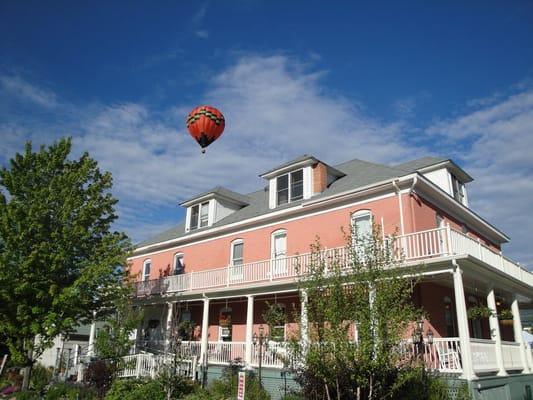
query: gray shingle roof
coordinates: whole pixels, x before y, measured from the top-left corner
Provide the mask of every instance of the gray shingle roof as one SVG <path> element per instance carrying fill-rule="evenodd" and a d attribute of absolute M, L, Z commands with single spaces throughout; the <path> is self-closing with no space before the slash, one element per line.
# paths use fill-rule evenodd
<path fill-rule="evenodd" d="M 407 172 L 413 172 L 422 168 L 449 160 L 444 158 L 438 157 L 424 157 L 417 159 L 413 160 L 394 166 L 394 168 L 403 170 Z"/>
<path fill-rule="evenodd" d="M 229 198 L 234 200 L 238 203 L 245 205 L 249 204 L 250 199 L 245 195 L 235 192 L 221 186 L 217 186 L 212 189 L 202 193 L 182 202 L 181 204 L 187 203 L 210 194 L 218 195 Z"/>
<path fill-rule="evenodd" d="M 392 167 L 355 159 L 333 167 L 346 175 L 336 180 L 321 193 L 312 198 L 318 199 L 386 180 L 405 175 L 419 168 L 446 160 L 433 157 L 426 157 Z M 194 230 L 194 233 L 204 230 L 229 224 L 277 211 L 302 203 L 302 200 L 269 210 L 269 197 L 267 188 L 250 193 L 245 196 L 248 205 L 232 213 L 209 227 Z M 142 247 L 186 236 L 185 223 L 179 225 L 138 244 L 137 247 Z M 304 155 L 290 162 L 276 168 L 276 169 L 311 157 Z M 214 192 L 212 190 L 195 197 L 196 198 Z M 222 190 L 235 193 L 217 186 L 216 190 Z"/>

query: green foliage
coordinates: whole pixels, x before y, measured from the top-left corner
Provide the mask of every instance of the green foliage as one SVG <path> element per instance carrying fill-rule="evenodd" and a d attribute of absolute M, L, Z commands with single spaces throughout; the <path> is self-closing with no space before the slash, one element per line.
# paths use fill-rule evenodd
<path fill-rule="evenodd" d="M 486 306 L 473 306 L 475 307 L 470 307 L 467 311 L 467 316 L 469 319 L 488 318 L 494 315 L 495 315 L 495 311 L 490 308 Z"/>
<path fill-rule="evenodd" d="M 66 383 L 57 383 L 48 389 L 44 397 L 44 400 L 93 400 L 97 399 L 97 395 L 92 389 L 82 386 Z"/>
<path fill-rule="evenodd" d="M 238 373 L 241 368 L 241 366 L 237 364 L 230 364 L 223 372 L 222 377 L 212 382 L 207 389 L 199 389 L 184 398 L 186 400 L 216 400 L 235 399 L 237 395 Z M 270 400 L 270 394 L 260 386 L 258 378 L 254 373 L 250 372 L 246 377 L 245 400 Z"/>
<path fill-rule="evenodd" d="M 409 361 L 398 351 L 402 336 L 410 322 L 416 320 L 423 312 L 415 308 L 411 300 L 413 288 L 417 281 L 417 271 L 404 267 L 401 255 L 396 250 L 394 238 L 383 240 L 379 227 L 374 225 L 372 235 L 361 236 L 354 232 L 346 236 L 347 244 L 343 250 L 325 254 L 318 240 L 312 247 L 311 263 L 299 267 L 303 269 L 300 288 L 308 294 L 309 344 L 295 340 L 291 346 L 291 357 L 297 361 L 295 371 L 305 399 L 340 398 L 346 399 L 388 398 L 397 379 L 401 377 L 399 366 Z M 356 325 L 358 341 L 354 342 L 353 331 Z"/>
<path fill-rule="evenodd" d="M 105 324 L 96 337 L 95 346 L 96 353 L 98 358 L 106 361 L 107 368 L 111 377 L 115 377 L 121 366 L 122 358 L 128 354 L 133 344 L 131 337 L 131 333 L 138 325 L 142 319 L 142 313 L 133 308 L 129 296 L 125 295 L 116 299 L 114 310 L 105 320 Z"/>
<path fill-rule="evenodd" d="M 43 393 L 45 388 L 49 383 L 52 377 L 52 371 L 40 364 L 36 364 L 33 368 L 30 381 L 30 388 L 34 390 L 38 393 Z"/>
<path fill-rule="evenodd" d="M 111 225 L 116 220 L 115 207 L 117 200 L 111 195 L 112 179 L 110 173 L 100 171 L 96 162 L 86 153 L 76 160 L 70 160 L 71 139 L 63 139 L 47 148 L 42 145 L 37 153 L 33 151 L 31 143 L 27 143 L 23 154 L 17 154 L 10 162 L 9 168 L 0 170 L 0 336 L 4 338 L 13 359 L 19 365 L 30 366 L 58 335 L 68 336 L 78 324 L 89 322 L 94 310 L 109 310 L 118 293 L 124 292 L 122 267 L 131 245 L 125 234 L 111 231 Z"/>
<path fill-rule="evenodd" d="M 262 315 L 265 322 L 268 326 L 271 337 L 275 340 L 278 339 L 283 340 L 283 335 L 279 335 L 276 331 L 276 327 L 284 325 L 287 321 L 287 316 L 285 308 L 281 304 L 277 303 L 270 303 L 266 301 L 267 306 L 265 310 Z"/>
<path fill-rule="evenodd" d="M 146 399 L 155 400 L 176 400 L 181 399 L 186 395 L 192 393 L 196 389 L 196 385 L 192 381 L 186 380 L 176 376 L 175 390 L 173 392 L 171 397 L 168 397 L 163 385 L 160 379 L 116 379 L 113 383 L 110 389 L 105 396 L 105 400 L 142 400 Z"/>
<path fill-rule="evenodd" d="M 513 315 L 511 311 L 512 310 L 506 309 L 501 309 L 498 314 L 498 318 L 501 320 L 511 320 L 513 319 Z"/>

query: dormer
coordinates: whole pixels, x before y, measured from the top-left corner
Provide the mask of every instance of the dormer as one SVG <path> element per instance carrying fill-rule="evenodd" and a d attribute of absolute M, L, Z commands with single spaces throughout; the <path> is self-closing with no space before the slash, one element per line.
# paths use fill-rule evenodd
<path fill-rule="evenodd" d="M 215 188 L 192 198 L 180 204 L 181 206 L 186 207 L 186 222 L 185 231 L 188 232 L 202 228 L 209 227 L 234 212 L 249 204 L 248 197 L 222 187 L 215 187 Z"/>
<path fill-rule="evenodd" d="M 304 155 L 281 165 L 260 175 L 264 179 L 268 180 L 269 194 L 269 208 L 271 209 L 291 203 L 311 198 L 312 196 L 320 193 L 326 189 L 333 181 L 345 174 L 331 167 L 312 156 Z"/>
<path fill-rule="evenodd" d="M 466 187 L 466 183 L 473 181 L 473 178 L 461 168 L 451 160 L 443 160 L 417 169 L 417 171 L 423 175 L 459 202 L 468 208 L 468 199 Z"/>

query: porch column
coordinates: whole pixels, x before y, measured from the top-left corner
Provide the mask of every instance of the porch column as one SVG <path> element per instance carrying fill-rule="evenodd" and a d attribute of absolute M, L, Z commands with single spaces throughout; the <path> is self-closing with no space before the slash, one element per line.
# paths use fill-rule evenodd
<path fill-rule="evenodd" d="M 454 292 L 456 310 L 457 316 L 460 347 L 463 373 L 462 377 L 468 380 L 473 380 L 476 376 L 474 372 L 473 367 L 471 348 L 467 315 L 466 305 L 462 275 L 462 272 L 459 265 L 455 264 L 455 268 L 453 272 Z"/>
<path fill-rule="evenodd" d="M 201 340 L 200 361 L 201 365 L 207 366 L 207 351 L 208 345 L 209 311 L 209 298 L 205 297 L 203 301 L 204 302 L 203 307 L 202 323 Z"/>
<path fill-rule="evenodd" d="M 301 336 L 302 346 L 305 351 L 309 343 L 308 314 L 308 294 L 306 290 L 302 290 L 300 293 L 301 297 L 301 309 L 300 324 Z"/>
<path fill-rule="evenodd" d="M 246 368 L 251 368 L 252 359 L 253 337 L 253 327 L 254 305 L 254 295 L 247 295 L 247 316 L 246 320 L 245 347 L 245 364 Z"/>
<path fill-rule="evenodd" d="M 93 321 L 92 319 L 90 330 L 88 347 L 87 354 L 89 358 L 94 356 L 95 354 L 95 348 L 96 324 L 96 311 L 94 311 L 93 314 Z"/>
<path fill-rule="evenodd" d="M 515 342 L 520 343 L 520 350 L 522 365 L 524 366 L 523 373 L 530 372 L 527 360 L 526 349 L 524 345 L 522 334 L 522 326 L 520 316 L 518 300 L 515 294 L 511 306 L 511 310 L 513 317 L 513 322 L 514 336 Z"/>
<path fill-rule="evenodd" d="M 169 352 L 170 351 L 172 336 L 173 333 L 172 330 L 174 307 L 175 303 L 171 302 L 168 302 L 167 305 L 168 308 L 167 313 L 166 329 L 165 340 L 165 352 Z"/>
<path fill-rule="evenodd" d="M 495 352 L 497 364 L 499 369 L 498 376 L 506 376 L 507 373 L 504 367 L 503 358 L 502 348 L 501 343 L 501 337 L 498 318 L 496 314 L 497 307 L 495 297 L 494 288 L 491 287 L 487 295 L 487 306 L 494 312 L 489 316 L 489 320 L 491 339 L 495 341 Z"/>

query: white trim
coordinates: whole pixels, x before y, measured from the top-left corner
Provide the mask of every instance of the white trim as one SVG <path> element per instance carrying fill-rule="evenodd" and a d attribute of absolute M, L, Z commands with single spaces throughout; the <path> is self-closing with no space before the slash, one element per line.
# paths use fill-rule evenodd
<path fill-rule="evenodd" d="M 340 206 L 334 207 L 319 211 L 307 213 L 303 215 L 296 216 L 291 218 L 290 215 L 303 209 L 302 204 L 298 205 L 294 207 L 281 210 L 234 223 L 204 231 L 190 234 L 186 236 L 161 242 L 138 248 L 136 251 L 140 252 L 145 249 L 147 250 L 152 247 L 162 246 L 176 242 L 175 246 L 147 253 L 142 253 L 128 258 L 128 261 L 149 255 L 156 254 L 190 246 L 215 240 L 234 235 L 239 235 L 254 230 L 273 226 L 306 218 L 352 207 L 359 205 L 373 202 L 395 196 L 394 192 L 386 194 Z M 237 231 L 200 240 L 185 244 L 179 243 L 193 239 L 199 236 L 206 236 L 210 234 L 215 234 L 220 231 L 228 230 L 239 226 L 272 219 L 283 214 L 288 214 L 289 218 L 282 220 L 248 228 Z M 401 192 L 407 194 L 407 190 Z"/>
<path fill-rule="evenodd" d="M 239 244 L 241 244 L 243 245 L 242 264 L 244 264 L 244 240 L 240 238 L 233 240 L 230 244 L 230 256 L 229 265 L 234 266 L 234 247 Z M 239 265 L 241 264 L 236 264 Z"/>
<path fill-rule="evenodd" d="M 312 197 L 313 191 L 313 175 L 312 166 L 310 165 L 303 168 L 303 199 L 308 199 Z"/>
<path fill-rule="evenodd" d="M 306 159 L 299 162 L 290 164 L 264 174 L 259 175 L 261 178 L 268 179 L 274 178 L 283 174 L 315 164 L 320 161 L 312 157 Z"/>

